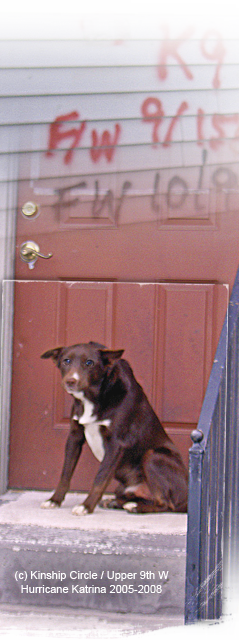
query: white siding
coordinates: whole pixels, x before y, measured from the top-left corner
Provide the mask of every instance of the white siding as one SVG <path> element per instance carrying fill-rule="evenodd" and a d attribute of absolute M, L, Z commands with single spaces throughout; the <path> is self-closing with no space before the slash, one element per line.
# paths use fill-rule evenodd
<path fill-rule="evenodd" d="M 133 221 L 131 212 L 120 218 L 122 223 L 137 221 L 137 206 L 139 213 L 138 220 L 149 219 L 153 216 L 146 198 L 153 195 L 157 183 L 157 196 L 161 194 L 162 204 L 168 193 L 170 181 L 176 176 L 176 184 L 185 183 L 187 190 L 187 215 L 198 217 L 193 196 L 201 193 L 209 213 L 217 209 L 239 210 L 238 190 L 239 180 L 238 156 L 239 152 L 239 40 L 219 37 L 206 29 L 188 32 L 180 44 L 171 41 L 171 52 L 164 56 L 164 40 L 130 40 L 14 41 L 0 42 L 0 181 L 7 181 L 6 156 L 19 154 L 19 178 L 30 181 L 33 188 L 51 201 L 56 187 L 75 185 L 83 176 L 86 181 L 84 196 L 87 201 L 94 197 L 95 181 L 99 180 L 99 189 L 103 195 L 110 187 L 116 197 L 120 195 L 125 180 L 131 181 L 126 198 L 143 197 L 141 206 L 138 199 Z M 60 135 L 83 126 L 79 141 L 67 161 L 67 153 L 74 137 L 61 137 L 51 155 L 46 154 L 49 143 L 50 128 L 55 119 L 68 114 L 75 114 L 59 128 Z M 103 131 L 108 131 L 109 144 L 114 144 L 108 157 L 104 150 L 94 153 L 94 138 L 101 148 Z M 184 211 L 171 200 L 174 217 L 186 216 Z M 226 201 L 222 196 L 222 189 L 229 194 Z"/>

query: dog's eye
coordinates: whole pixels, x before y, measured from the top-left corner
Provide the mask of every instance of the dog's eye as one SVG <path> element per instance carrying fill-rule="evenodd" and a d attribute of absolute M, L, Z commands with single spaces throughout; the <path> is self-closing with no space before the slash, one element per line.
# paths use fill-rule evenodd
<path fill-rule="evenodd" d="M 86 364 L 87 367 L 93 366 L 94 364 L 93 360 L 89 359 L 88 359 L 85 364 Z"/>
<path fill-rule="evenodd" d="M 66 358 L 63 360 L 63 364 L 67 365 L 71 363 L 71 359 L 70 358 Z"/>

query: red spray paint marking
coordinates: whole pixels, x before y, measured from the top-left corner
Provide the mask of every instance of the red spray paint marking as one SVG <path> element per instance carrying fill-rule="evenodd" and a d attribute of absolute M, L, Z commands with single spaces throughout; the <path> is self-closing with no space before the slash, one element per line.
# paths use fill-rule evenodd
<path fill-rule="evenodd" d="M 177 49 L 187 40 L 189 40 L 194 30 L 190 28 L 185 30 L 181 37 L 171 40 L 169 38 L 169 30 L 166 26 L 164 29 L 164 37 L 160 54 L 159 60 L 158 75 L 161 80 L 165 80 L 168 74 L 167 59 L 169 57 L 175 58 L 178 63 L 181 67 L 185 75 L 189 80 L 193 80 L 193 75 L 191 71 L 183 59 Z"/>
<path fill-rule="evenodd" d="M 143 122 L 149 122 L 153 124 L 152 138 L 153 146 L 157 145 L 160 141 L 158 135 L 158 128 L 161 123 L 164 116 L 164 112 L 162 108 L 162 104 L 161 101 L 153 97 L 148 97 L 143 103 L 141 107 L 141 112 L 143 116 Z"/>
<path fill-rule="evenodd" d="M 220 145 L 225 144 L 226 136 L 225 126 L 231 124 L 236 125 L 236 129 L 234 135 L 234 141 L 239 137 L 239 115 L 237 114 L 228 115 L 222 114 L 213 114 L 211 118 L 211 123 L 214 129 L 217 133 L 217 137 L 211 137 L 209 141 L 209 145 L 213 150 L 217 150 Z M 203 130 L 205 118 L 205 113 L 203 109 L 199 108 L 197 114 L 197 144 L 201 146 L 205 143 L 206 139 Z"/>
<path fill-rule="evenodd" d="M 79 119 L 79 114 L 76 110 L 72 112 L 62 116 L 58 116 L 50 126 L 49 132 L 48 147 L 46 154 L 48 157 L 53 155 L 55 150 L 60 144 L 63 140 L 68 139 L 74 139 L 69 149 L 65 154 L 64 159 L 64 163 L 68 165 L 71 161 L 73 156 L 73 150 L 77 147 L 84 132 L 86 127 L 86 121 L 82 122 L 78 128 L 66 129 L 62 128 L 65 123 Z"/>
<path fill-rule="evenodd" d="M 154 147 L 160 142 L 158 132 L 158 128 L 162 121 L 165 114 L 163 110 L 161 101 L 154 97 L 146 98 L 141 107 L 141 112 L 143 116 L 143 122 L 149 122 L 153 124 L 152 137 L 152 141 Z M 174 129 L 180 117 L 188 107 L 188 103 L 186 101 L 182 102 L 177 111 L 176 115 L 172 117 L 169 127 L 163 142 L 163 147 L 168 147 L 172 141 L 172 137 Z M 152 106 L 154 110 L 152 112 Z"/>
<path fill-rule="evenodd" d="M 216 139 L 215 137 L 211 138 L 209 143 L 212 149 L 215 150 L 222 144 L 224 143 L 224 139 L 226 138 L 226 134 L 224 129 L 224 125 L 228 123 L 234 124 L 238 127 L 239 123 L 239 115 L 237 114 L 232 115 L 214 114 L 212 117 L 212 124 L 214 128 L 218 133 L 218 137 Z M 238 132 L 237 128 L 236 134 Z"/>
<path fill-rule="evenodd" d="M 220 72 L 226 52 L 223 42 L 222 38 L 219 33 L 213 30 L 209 30 L 205 35 L 201 43 L 201 49 L 204 56 L 208 59 L 217 62 L 217 65 L 214 78 L 213 79 L 212 84 L 215 89 L 219 88 L 221 84 L 220 77 Z M 207 44 L 211 45 L 211 49 L 210 51 Z"/>
<path fill-rule="evenodd" d="M 172 119 L 167 133 L 164 140 L 163 145 L 165 147 L 169 146 L 172 141 L 172 137 L 173 131 L 181 115 L 187 110 L 189 106 L 187 102 L 185 101 L 183 102 L 182 102 L 178 109 L 176 114 Z"/>
<path fill-rule="evenodd" d="M 109 163 L 112 159 L 115 152 L 115 148 L 118 142 L 121 132 L 121 128 L 118 122 L 115 126 L 115 131 L 113 137 L 108 130 L 105 130 L 101 136 L 100 140 L 100 136 L 94 128 L 91 133 L 92 139 L 92 146 L 90 150 L 90 154 L 93 162 L 98 162 L 103 154 Z"/>

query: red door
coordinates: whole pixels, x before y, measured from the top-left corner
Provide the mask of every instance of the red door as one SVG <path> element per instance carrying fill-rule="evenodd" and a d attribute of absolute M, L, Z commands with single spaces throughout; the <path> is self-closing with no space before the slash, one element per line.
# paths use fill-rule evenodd
<path fill-rule="evenodd" d="M 162 239 L 154 222 L 119 226 L 106 215 L 104 209 L 95 216 L 82 215 L 81 208 L 71 204 L 75 193 L 56 194 L 49 198 L 33 191 L 29 182 L 24 182 L 19 189 L 19 207 L 17 223 L 15 301 L 9 487 L 49 489 L 55 486 L 61 468 L 68 425 L 70 400 L 61 387 L 59 373 L 52 363 L 40 359 L 40 354 L 52 347 L 91 340 L 95 340 L 114 348 L 125 348 L 125 354 L 169 434 L 181 450 L 185 462 L 190 444 L 190 432 L 197 422 L 227 304 L 228 291 L 226 286 L 210 282 L 191 282 L 186 259 L 184 268 L 184 282 L 177 282 L 175 267 L 175 282 L 159 282 L 165 275 L 165 268 L 160 260 Z M 72 489 L 88 489 L 98 464 L 85 444 L 85 451 L 72 482 Z M 28 240 L 36 242 L 43 254 L 53 253 L 49 260 L 39 257 L 32 270 L 19 256 L 21 245 Z M 181 232 L 175 230 L 167 235 L 168 261 L 171 265 L 173 255 L 177 266 L 179 258 L 177 247 Z M 35 216 L 29 217 L 21 213 L 22 205 L 29 200 L 37 201 L 38 208 Z"/>

